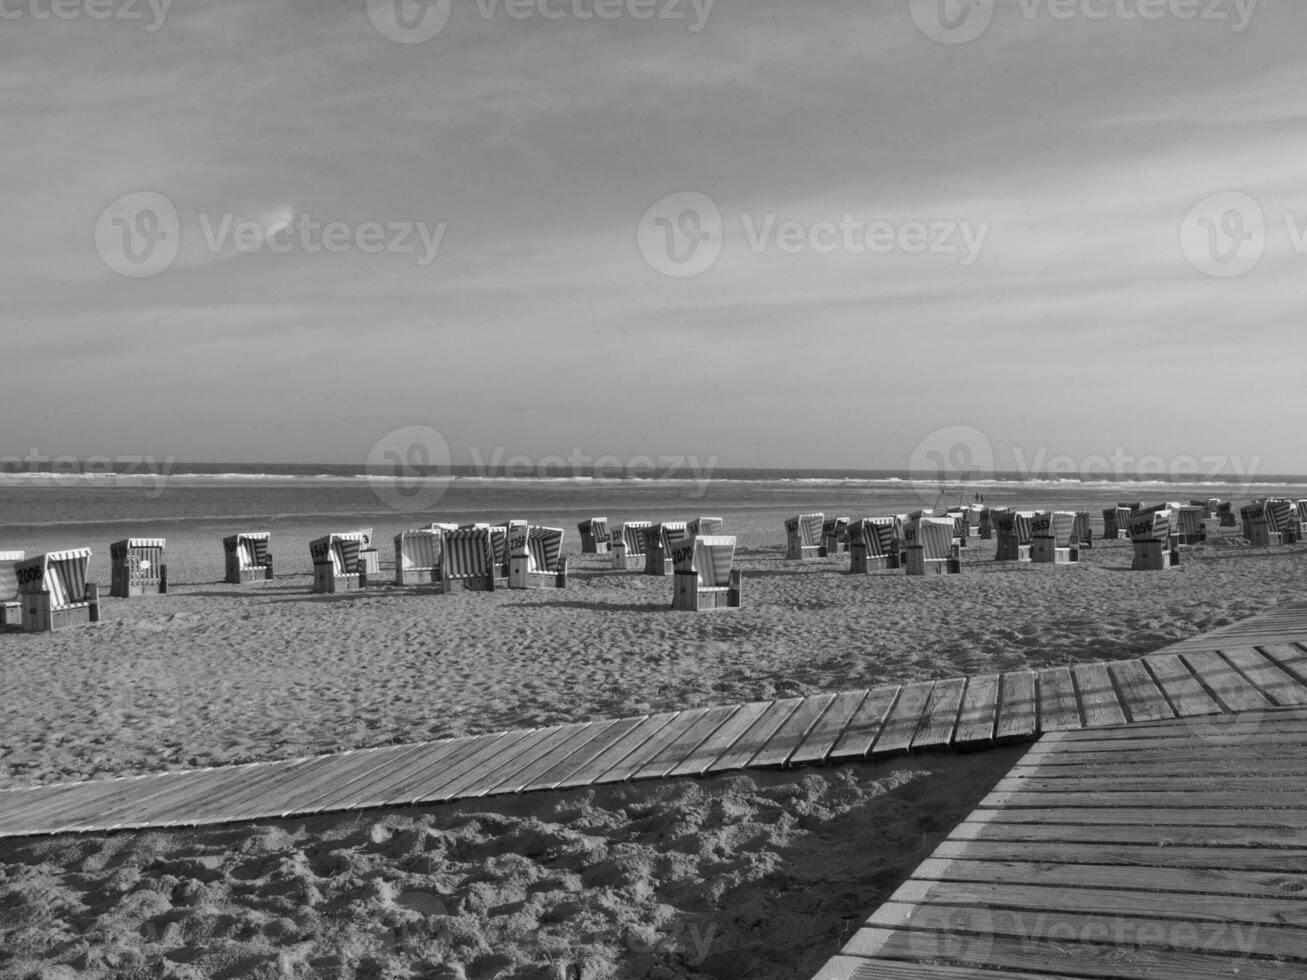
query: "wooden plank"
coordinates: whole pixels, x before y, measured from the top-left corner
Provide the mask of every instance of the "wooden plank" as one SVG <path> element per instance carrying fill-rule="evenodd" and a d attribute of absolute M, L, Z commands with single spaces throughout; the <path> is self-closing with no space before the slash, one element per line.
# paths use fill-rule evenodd
<path fill-rule="evenodd" d="M 636 779 L 665 777 L 670 771 L 683 762 L 738 711 L 740 706 L 728 705 L 708 709 L 655 756 L 647 761 L 629 778 Z"/>
<path fill-rule="evenodd" d="M 773 702 L 754 702 L 741 705 L 732 716 L 680 762 L 668 771 L 668 777 L 689 776 L 701 776 L 748 731 L 751 726 L 768 711 Z"/>
<path fill-rule="evenodd" d="M 914 880 L 944 880 L 1021 888 L 1033 884 L 1070 891 L 1082 888 L 1120 888 L 1122 881 L 1122 868 L 1111 864 L 1045 864 L 1024 859 L 988 861 L 980 860 L 958 860 L 930 857 L 913 872 Z M 1284 874 L 1278 871 L 1216 870 L 1209 868 L 1180 868 L 1154 867 L 1147 870 L 1147 890 L 1184 896 L 1200 893 L 1239 898 L 1245 897 L 1281 899 L 1307 893 L 1307 874 Z"/>
<path fill-rule="evenodd" d="M 452 771 L 440 773 L 436 779 L 420 790 L 420 799 L 413 802 L 429 803 L 449 801 L 463 797 L 468 787 L 478 783 L 487 772 L 499 770 L 518 758 L 540 739 L 548 736 L 560 726 L 509 733 L 489 745 L 486 749 L 467 758 Z"/>
<path fill-rule="evenodd" d="M 1033 842 L 1016 845 L 981 841 L 958 841 L 946 840 L 937 847 L 932 857 L 990 861 L 1013 860 L 1073 864 L 1108 863 L 1130 868 L 1168 867 L 1173 868 L 1218 868 L 1257 871 L 1307 872 L 1307 849 L 1269 848 L 1204 848 L 1166 847 L 1121 844 L 1115 845 Z M 1193 794 L 1175 794 L 1184 796 L 1192 803 Z"/>
<path fill-rule="evenodd" d="M 594 781 L 597 783 L 607 783 L 631 780 L 650 761 L 671 745 L 707 714 L 709 709 L 700 708 L 682 711 L 661 730 L 647 739 L 624 758 L 616 763 Z"/>
<path fill-rule="evenodd" d="M 1288 674 L 1255 647 L 1221 650 L 1224 656 L 1266 699 L 1279 706 L 1301 706 L 1307 703 L 1307 687 Z"/>
<path fill-rule="evenodd" d="M 678 712 L 664 712 L 645 717 L 642 721 L 613 739 L 594 754 L 589 754 L 569 773 L 554 783 L 554 788 L 565 788 L 590 785 L 673 721 Z"/>
<path fill-rule="evenodd" d="M 965 678 L 954 678 L 935 682 L 919 725 L 912 739 L 911 751 L 939 750 L 950 747 L 967 682 Z"/>
<path fill-rule="evenodd" d="M 461 749 L 472 752 L 474 739 L 452 739 L 439 743 L 426 743 L 410 746 L 404 754 L 367 752 L 360 753 L 356 765 L 346 768 L 338 757 L 337 765 L 307 770 L 301 775 L 287 780 L 279 787 L 277 804 L 281 817 L 304 812 L 319 812 L 325 798 L 344 796 L 351 801 L 366 795 L 373 784 L 388 774 L 407 773 L 411 767 L 420 768 Z"/>
<path fill-rule="evenodd" d="M 1183 791 L 1166 791 L 1119 793 L 1100 792 L 996 792 L 987 797 L 987 806 L 1036 808 L 1112 806 L 1146 808 L 1165 808 L 1193 806 L 1194 794 Z M 1279 808 L 1293 808 L 1295 804 L 1290 793 L 1253 793 L 1243 789 L 1210 793 L 1203 801 L 1205 805 L 1235 809 L 1244 809 L 1248 807 Z"/>
<path fill-rule="evenodd" d="M 1044 809 L 1013 807 L 992 811 L 991 823 L 1017 824 L 1026 823 L 1054 825 L 1062 824 L 1127 826 L 1136 825 L 1158 828 L 1171 826 L 1194 827 L 1229 827 L 1307 830 L 1307 805 L 1297 809 L 1273 809 L 1257 810 L 1198 807 L 1172 807 L 1164 809 L 1048 807 Z"/>
<path fill-rule="evenodd" d="M 585 737 L 588 726 L 584 723 L 574 723 L 538 732 L 522 752 L 487 769 L 481 778 L 464 788 L 459 795 L 464 798 L 473 798 L 501 792 L 516 793 L 527 780 L 522 778 L 535 764 L 557 758 L 553 753 L 560 748 L 564 748 L 575 739 Z"/>
<path fill-rule="evenodd" d="M 1082 725 L 1072 674 L 1069 667 L 1059 666 L 1041 669 L 1037 673 L 1038 720 L 1040 731 L 1047 732 L 1077 729 Z"/>
<path fill-rule="evenodd" d="M 1056 976 L 1046 973 L 1015 972 L 988 968 L 981 974 L 970 968 L 884 960 L 872 960 L 859 956 L 848 956 L 841 954 L 829 960 L 811 980 L 1066 980 L 1066 974 Z"/>
<path fill-rule="evenodd" d="M 1164 962 L 1171 962 L 1178 953 L 1214 953 L 1246 957 L 1253 953 L 1304 962 L 1300 957 L 1307 953 L 1301 930 L 1260 923 L 1249 929 L 1232 928 L 1230 923 L 1183 922 L 1180 929 L 1174 922 L 1104 910 L 1095 915 L 1062 910 L 1053 914 L 1041 909 L 976 909 L 972 911 L 971 925 L 983 927 L 976 946 L 990 939 L 1006 939 L 1049 946 L 1062 943 L 1081 951 L 1101 947 L 1119 953 L 1126 945 L 1142 952 L 1153 952 Z M 952 939 L 950 924 L 959 910 L 948 906 L 890 901 L 882 905 L 867 921 L 867 927 L 937 930 L 945 937 Z M 939 952 L 948 957 L 947 947 L 958 948 L 955 942 L 941 942 Z"/>
<path fill-rule="evenodd" d="M 1300 684 L 1307 686 L 1307 653 L 1300 644 L 1264 644 L 1259 646 L 1264 654 Z"/>
<path fill-rule="evenodd" d="M 558 761 L 521 788 L 523 792 L 553 788 L 560 780 L 577 771 L 647 720 L 648 716 L 637 716 L 603 723 L 592 739 L 574 753 Z"/>
<path fill-rule="evenodd" d="M 1128 720 L 1132 722 L 1153 721 L 1173 718 L 1174 714 L 1165 697 L 1141 662 L 1136 659 L 1111 663 L 1108 668 L 1126 712 Z"/>
<path fill-rule="evenodd" d="M 899 686 L 876 688 L 870 691 L 845 728 L 828 756 L 829 762 L 844 759 L 865 758 L 869 753 L 901 691 Z"/>
<path fill-rule="evenodd" d="M 1029 738 L 1037 732 L 1036 674 L 1032 669 L 1003 673 L 1001 681 L 1000 704 L 995 733 L 996 741 L 1003 742 Z"/>
<path fill-rule="evenodd" d="M 280 764 L 266 765 L 253 764 L 237 778 L 206 785 L 204 792 L 191 795 L 172 806 L 152 813 L 151 822 L 157 825 L 169 826 L 174 824 L 185 825 L 241 819 L 253 809 L 259 809 L 258 803 L 286 778 L 288 767 Z M 322 761 L 313 769 L 332 769 L 332 757 L 321 757 Z M 349 763 L 356 760 L 351 755 Z"/>
<path fill-rule="evenodd" d="M 1167 779 L 1194 775 L 1197 771 L 1203 776 L 1237 780 L 1246 777 L 1272 775 L 1282 778 L 1307 774 L 1307 758 L 1299 754 L 1270 758 L 1258 755 L 1229 758 L 1195 756 L 1178 763 L 1174 760 L 1147 760 L 1124 762 L 1100 756 L 1090 759 L 1071 760 L 1059 755 L 1036 758 L 1028 762 L 1024 760 L 1009 772 L 1008 776 L 1093 778 L 1103 780 L 1106 788 L 1117 788 L 1115 784 L 1136 785 L 1142 780 L 1157 782 Z M 1194 761 L 1201 762 L 1201 766 L 1193 766 Z"/>
<path fill-rule="evenodd" d="M 1086 728 L 1101 727 L 1124 724 L 1126 719 L 1106 665 L 1102 663 L 1089 664 L 1077 664 L 1072 668 L 1081 714 Z"/>
<path fill-rule="evenodd" d="M 885 723 L 872 748 L 872 756 L 880 756 L 906 753 L 909 749 L 924 712 L 929 702 L 930 692 L 936 682 L 926 681 L 905 685 L 885 719 Z"/>
<path fill-rule="evenodd" d="M 866 689 L 839 693 L 817 722 L 804 737 L 800 744 L 791 755 L 789 765 L 807 765 L 824 763 L 837 742 L 870 692 Z"/>
<path fill-rule="evenodd" d="M 995 784 L 994 792 L 1050 793 L 1063 792 L 1088 792 L 1096 789 L 1107 795 L 1128 801 L 1130 793 L 1149 792 L 1172 792 L 1187 791 L 1199 793 L 1210 789 L 1212 800 L 1224 795 L 1245 792 L 1263 794 L 1278 792 L 1291 794 L 1302 791 L 1293 781 L 1280 774 L 1262 776 L 1250 775 L 1236 778 L 1224 772 L 1220 788 L 1213 789 L 1213 777 L 1208 775 L 1178 774 L 1163 780 L 1145 778 L 1105 780 L 1100 777 L 1077 778 L 1073 775 L 1054 777 L 1006 777 Z"/>
<path fill-rule="evenodd" d="M 1144 844 L 1156 847 L 1186 846 L 1205 847 L 1307 847 L 1307 831 L 1302 828 L 1279 828 L 1235 826 L 1131 825 L 1097 825 L 1083 826 L 1072 823 L 1051 825 L 969 820 L 957 825 L 949 839 L 1015 842 L 1053 842 L 1119 844 Z"/>
<path fill-rule="evenodd" d="M 765 768 L 785 766 L 790 757 L 835 699 L 834 693 L 804 697 L 795 710 L 773 734 L 749 763 L 750 768 Z"/>
<path fill-rule="evenodd" d="M 744 768 L 773 735 L 798 708 L 805 698 L 798 697 L 774 701 L 768 707 L 739 738 L 708 767 L 704 772 L 720 772 Z"/>
<path fill-rule="evenodd" d="M 985 674 L 968 680 L 957 722 L 953 743 L 957 746 L 987 745 L 993 742 L 998 707 L 1000 675 L 996 674 Z"/>
<path fill-rule="evenodd" d="M 1252 685 L 1216 651 L 1195 651 L 1182 654 L 1184 660 L 1208 690 L 1229 711 L 1239 712 L 1267 708 L 1269 703 L 1256 688 Z"/>
<path fill-rule="evenodd" d="M 962 916 L 939 914 L 939 931 L 914 930 L 910 931 L 863 927 L 843 949 L 844 956 L 877 956 L 892 960 L 925 959 L 937 966 L 943 955 L 953 952 L 974 963 L 982 956 L 986 972 L 963 974 L 969 980 L 987 980 L 993 968 L 1043 972 L 1062 971 L 1065 977 L 1131 980 L 1230 980 L 1230 957 L 1173 950 L 1164 955 L 1154 951 L 1060 941 L 1040 942 L 996 936 L 979 936 L 974 943 L 949 927 Z M 1285 980 L 1285 969 L 1268 961 L 1240 960 L 1239 980 Z M 879 980 L 882 959 L 877 959 L 867 976 Z M 856 974 L 854 980 L 864 980 Z"/>
<path fill-rule="evenodd" d="M 1142 659 L 1144 664 L 1168 699 L 1178 717 L 1202 715 L 1223 711 L 1222 707 L 1210 696 L 1178 654 L 1157 654 Z"/>

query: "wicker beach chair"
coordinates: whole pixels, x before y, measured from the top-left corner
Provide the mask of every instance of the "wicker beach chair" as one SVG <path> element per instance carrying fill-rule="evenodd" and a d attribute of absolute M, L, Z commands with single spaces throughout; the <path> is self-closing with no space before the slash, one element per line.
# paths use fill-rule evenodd
<path fill-rule="evenodd" d="M 848 527 L 850 562 L 850 573 L 865 574 L 899 567 L 894 518 L 868 518 L 851 522 Z"/>
<path fill-rule="evenodd" d="M 240 585 L 258 581 L 273 580 L 273 560 L 270 551 L 270 532 L 245 532 L 223 538 L 225 558 L 225 582 Z"/>
<path fill-rule="evenodd" d="M 818 554 L 821 558 L 835 556 L 848 549 L 848 529 L 850 521 L 848 517 L 824 518 Z"/>
<path fill-rule="evenodd" d="M 928 570 L 957 574 L 961 572 L 960 547 L 955 535 L 955 521 L 949 517 L 921 517 L 907 522 L 904 528 L 904 545 L 907 575 L 912 576 L 925 575 Z"/>
<path fill-rule="evenodd" d="M 796 516 L 785 521 L 787 543 L 786 558 L 790 560 L 809 560 L 819 557 L 820 542 L 824 520 L 824 514 L 814 513 Z"/>
<path fill-rule="evenodd" d="M 581 554 L 608 554 L 610 550 L 610 535 L 607 523 L 607 518 L 602 516 L 589 518 L 578 523 L 577 527 L 580 535 L 581 549 Z"/>
<path fill-rule="evenodd" d="M 0 551 L 0 625 L 19 625 L 22 620 L 21 613 L 22 603 L 19 595 L 16 571 L 16 564 L 25 559 L 25 551 Z"/>
<path fill-rule="evenodd" d="M 46 632 L 66 627 L 100 621 L 99 591 L 96 585 L 86 581 L 88 563 L 92 553 L 89 547 L 48 553 L 17 562 L 14 568 L 22 609 L 23 632 Z"/>
<path fill-rule="evenodd" d="M 619 570 L 642 569 L 645 563 L 645 533 L 652 525 L 647 521 L 632 521 L 623 523 L 619 534 L 613 538 L 611 551 L 613 568 Z"/>
<path fill-rule="evenodd" d="M 440 566 L 442 551 L 442 528 L 422 528 L 399 532 L 394 538 L 395 584 L 401 586 L 438 584 L 440 580 Z"/>
<path fill-rule="evenodd" d="M 566 559 L 560 554 L 564 534 L 563 529 L 531 526 L 525 529 L 513 528 L 509 537 L 509 588 L 518 589 L 566 588 Z"/>
<path fill-rule="evenodd" d="M 1134 547 L 1132 570 L 1163 570 L 1179 566 L 1180 556 L 1175 544 L 1172 525 L 1173 515 L 1169 509 L 1155 510 L 1136 512 L 1131 518 L 1128 528 Z"/>
<path fill-rule="evenodd" d="M 702 535 L 715 535 L 720 534 L 724 526 L 724 518 L 712 516 L 701 516 L 690 519 L 686 523 L 688 536 L 692 538 Z"/>
<path fill-rule="evenodd" d="M 115 542 L 110 546 L 111 562 L 111 596 L 124 598 L 167 593 L 167 570 L 162 558 L 166 543 L 164 538 L 130 538 Z"/>
<path fill-rule="evenodd" d="M 496 586 L 497 564 L 495 558 L 492 528 L 486 527 L 466 527 L 443 533 L 440 572 L 441 589 L 444 594 L 460 591 L 494 591 Z"/>
<path fill-rule="evenodd" d="M 1032 541 L 1032 520 L 1035 512 L 1019 511 L 995 511 L 992 517 L 997 535 L 996 561 L 1013 561 L 1022 562 L 1029 561 Z"/>
<path fill-rule="evenodd" d="M 1078 541 L 1075 540 L 1076 516 L 1074 512 L 1050 512 L 1036 512 L 1031 519 L 1031 546 L 1030 555 L 1032 563 L 1051 564 L 1064 564 L 1077 562 L 1079 558 Z"/>
<path fill-rule="evenodd" d="M 674 610 L 700 611 L 740 607 L 741 601 L 742 574 L 732 568 L 736 540 L 735 536 L 704 535 L 680 540 L 673 547 L 674 582 L 672 604 Z"/>
<path fill-rule="evenodd" d="M 654 575 L 666 575 L 672 572 L 671 552 L 678 542 L 686 540 L 694 540 L 689 536 L 688 522 L 664 522 L 651 525 L 645 532 L 645 574 Z"/>
<path fill-rule="evenodd" d="M 310 552 L 314 567 L 313 592 L 330 594 L 354 591 L 367 585 L 369 574 L 362 556 L 366 545 L 371 543 L 371 532 L 355 531 L 325 535 L 310 542 Z"/>

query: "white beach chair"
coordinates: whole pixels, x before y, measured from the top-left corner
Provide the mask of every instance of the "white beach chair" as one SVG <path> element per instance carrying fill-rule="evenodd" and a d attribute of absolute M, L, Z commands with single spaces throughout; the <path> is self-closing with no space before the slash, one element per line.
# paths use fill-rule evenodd
<path fill-rule="evenodd" d="M 1050 512 L 1036 512 L 1031 521 L 1031 562 L 1036 563 L 1061 564 L 1077 562 L 1079 558 L 1078 542 L 1075 538 L 1077 515 L 1073 512 Z"/>
<path fill-rule="evenodd" d="M 906 558 L 906 569 L 909 576 L 924 576 L 929 568 L 937 573 L 946 572 L 956 574 L 961 573 L 960 548 L 955 533 L 955 521 L 949 517 L 921 517 L 907 521 L 903 529 L 903 539 Z"/>
<path fill-rule="evenodd" d="M 674 583 L 671 609 L 693 611 L 732 608 L 740 608 L 742 577 L 741 572 L 732 568 L 736 540 L 736 536 L 703 535 L 696 538 L 679 540 L 673 547 Z"/>
<path fill-rule="evenodd" d="M 824 514 L 814 513 L 796 516 L 785 521 L 785 528 L 787 540 L 786 559 L 791 560 L 810 560 L 819 557 L 821 535 L 824 522 Z"/>
<path fill-rule="evenodd" d="M 1181 505 L 1175 513 L 1176 517 L 1177 544 L 1190 546 L 1204 542 L 1206 538 L 1204 519 L 1207 512 L 1206 504 Z"/>
<path fill-rule="evenodd" d="M 16 562 L 14 570 L 22 608 L 23 632 L 46 632 L 74 625 L 98 622 L 100 617 L 99 590 L 95 584 L 86 581 L 88 563 L 92 553 L 89 547 L 48 553 Z"/>
<path fill-rule="evenodd" d="M 578 523 L 577 527 L 580 535 L 581 549 L 581 554 L 608 554 L 610 550 L 610 537 L 606 517 L 592 517 Z"/>
<path fill-rule="evenodd" d="M 491 527 L 466 527 L 443 533 L 440 572 L 442 592 L 446 594 L 459 591 L 495 591 L 496 567 Z"/>
<path fill-rule="evenodd" d="M 310 541 L 310 552 L 314 567 L 313 592 L 330 594 L 354 591 L 367 586 L 369 575 L 363 556 L 366 544 L 371 544 L 371 530 L 329 534 Z"/>
<path fill-rule="evenodd" d="M 16 571 L 16 564 L 25 559 L 25 551 L 0 551 L 0 625 L 20 625 L 22 620 L 21 613 L 22 603 L 19 595 Z"/>
<path fill-rule="evenodd" d="M 125 598 L 153 594 L 163 594 L 167 592 L 167 570 L 162 558 L 166 543 L 164 538 L 130 538 L 115 542 L 110 546 L 111 562 L 111 596 Z"/>
<path fill-rule="evenodd" d="M 818 552 L 818 557 L 838 556 L 841 552 L 849 550 L 849 542 L 848 529 L 851 520 L 847 517 L 836 517 L 823 520 L 822 531 Z"/>
<path fill-rule="evenodd" d="M 1136 512 L 1131 518 L 1128 527 L 1134 549 L 1133 570 L 1163 570 L 1179 566 L 1180 561 L 1179 551 L 1174 546 L 1175 541 L 1172 531 L 1173 513 L 1168 509 L 1158 510 Z"/>
<path fill-rule="evenodd" d="M 619 570 L 642 569 L 645 563 L 645 536 L 647 529 L 653 525 L 647 521 L 631 521 L 623 524 L 619 534 L 614 537 L 611 548 L 612 560 L 612 567 Z"/>
<path fill-rule="evenodd" d="M 223 541 L 225 556 L 225 581 L 232 584 L 242 584 L 273 579 L 273 560 L 270 551 L 270 532 L 247 532 L 225 537 Z"/>
<path fill-rule="evenodd" d="M 868 518 L 850 522 L 847 530 L 850 556 L 850 573 L 864 574 L 898 567 L 894 522 L 894 518 Z"/>
<path fill-rule="evenodd" d="M 442 529 L 430 528 L 420 528 L 401 532 L 394 537 L 395 574 L 394 583 L 401 586 L 438 584 L 440 580 L 440 565 L 442 550 Z"/>
<path fill-rule="evenodd" d="M 645 574 L 654 575 L 665 575 L 672 573 L 671 551 L 679 541 L 692 540 L 689 535 L 688 522 L 664 522 L 651 525 L 645 532 Z"/>
<path fill-rule="evenodd" d="M 1030 561 L 1032 538 L 1032 520 L 1035 512 L 1006 510 L 994 512 L 992 517 L 997 537 L 996 561 L 1014 561 L 1021 562 Z"/>
<path fill-rule="evenodd" d="M 563 529 L 534 526 L 525 529 L 513 528 L 509 537 L 510 566 L 508 586 L 513 589 L 566 588 L 566 559 L 560 554 L 564 533 Z"/>

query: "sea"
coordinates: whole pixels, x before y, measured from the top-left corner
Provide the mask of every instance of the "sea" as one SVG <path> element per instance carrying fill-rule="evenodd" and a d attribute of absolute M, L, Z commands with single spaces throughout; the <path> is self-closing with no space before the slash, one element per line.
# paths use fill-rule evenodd
<path fill-rule="evenodd" d="M 990 506 L 1098 511 L 1117 504 L 1220 499 L 1239 503 L 1263 497 L 1307 498 L 1307 476 L 1262 476 L 1252 483 L 1235 479 L 1180 482 L 1172 480 L 1030 479 L 1014 473 L 943 483 L 893 471 L 819 470 L 716 470 L 706 480 L 676 471 L 660 476 L 621 478 L 608 475 L 504 476 L 470 470 L 388 473 L 350 465 L 310 464 L 151 463 L 37 472 L 0 468 L 0 549 L 63 542 L 71 548 L 83 541 L 187 532 L 222 534 L 258 529 L 335 530 L 356 526 L 401 529 L 446 520 L 461 523 L 518 518 L 566 527 L 593 515 L 607 516 L 611 525 L 626 520 L 683 519 L 697 515 L 746 516 L 763 521 L 811 511 L 861 518 L 978 501 Z"/>

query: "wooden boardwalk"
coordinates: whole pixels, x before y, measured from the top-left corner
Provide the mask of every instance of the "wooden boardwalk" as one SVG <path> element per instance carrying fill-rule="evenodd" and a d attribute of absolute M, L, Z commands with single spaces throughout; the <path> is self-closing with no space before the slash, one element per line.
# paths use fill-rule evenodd
<path fill-rule="evenodd" d="M 1033 740 L 1043 733 L 1307 705 L 1307 645 L 1262 640 L 1307 639 L 1306 602 L 1234 625 L 1206 646 L 1191 641 L 1139 659 L 1019 671 L 590 722 L 332 754 L 327 756 L 14 790 L 0 792 L 0 837 L 216 824 L 404 805 L 675 776 L 700 776 L 740 769 L 810 765 Z M 1284 631 L 1296 615 L 1304 627 L 1296 635 Z"/>
<path fill-rule="evenodd" d="M 1307 709 L 1288 709 L 1226 716 L 1208 721 L 1180 720 L 1045 735 L 981 804 L 879 909 L 813 980 L 1055 980 L 1059 978 L 1130 980 L 1270 980 L 1307 977 Z"/>

